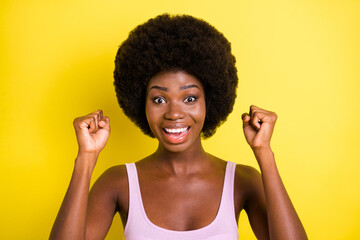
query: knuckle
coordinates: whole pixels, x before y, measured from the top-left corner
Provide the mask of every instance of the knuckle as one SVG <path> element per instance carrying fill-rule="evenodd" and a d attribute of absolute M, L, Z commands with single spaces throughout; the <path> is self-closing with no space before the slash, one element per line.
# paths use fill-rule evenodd
<path fill-rule="evenodd" d="M 94 112 L 97 116 L 99 116 L 103 113 L 102 112 L 100 109 Z"/>
<path fill-rule="evenodd" d="M 251 121 L 251 123 L 255 124 L 257 121 L 255 118 L 252 118 Z"/>
<path fill-rule="evenodd" d="M 78 123 L 79 123 L 81 118 L 79 117 L 75 118 L 73 121 L 73 125 L 75 125 L 73 126 L 78 125 Z"/>
<path fill-rule="evenodd" d="M 271 112 L 272 117 L 275 119 L 279 118 L 278 117 L 278 116 L 275 112 Z"/>

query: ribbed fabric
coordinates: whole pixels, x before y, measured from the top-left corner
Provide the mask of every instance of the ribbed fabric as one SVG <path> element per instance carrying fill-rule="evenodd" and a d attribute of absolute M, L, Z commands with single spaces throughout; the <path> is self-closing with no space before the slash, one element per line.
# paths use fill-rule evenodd
<path fill-rule="evenodd" d="M 236 163 L 231 162 L 227 162 L 221 200 L 217 215 L 213 221 L 208 225 L 199 229 L 187 231 L 175 231 L 162 228 L 152 223 L 148 218 L 144 209 L 139 184 L 136 167 L 134 163 L 126 164 L 129 183 L 129 210 L 127 222 L 125 227 L 124 234 L 126 240 L 238 240 L 238 230 L 235 216 L 234 201 L 234 176 L 236 165 Z"/>

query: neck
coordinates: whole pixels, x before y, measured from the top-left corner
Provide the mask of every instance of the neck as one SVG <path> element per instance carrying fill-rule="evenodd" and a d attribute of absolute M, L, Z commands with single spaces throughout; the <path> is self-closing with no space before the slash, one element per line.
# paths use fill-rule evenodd
<path fill-rule="evenodd" d="M 158 148 L 154 155 L 159 162 L 161 168 L 169 173 L 177 175 L 190 174 L 195 172 L 202 168 L 207 162 L 208 164 L 209 156 L 204 150 L 200 140 L 198 144 L 194 144 L 191 148 L 181 152 L 172 152 L 164 148 L 159 144 Z"/>

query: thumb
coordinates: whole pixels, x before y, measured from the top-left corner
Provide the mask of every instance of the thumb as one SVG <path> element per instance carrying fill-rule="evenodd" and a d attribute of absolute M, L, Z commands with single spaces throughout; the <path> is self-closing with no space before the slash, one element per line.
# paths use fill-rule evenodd
<path fill-rule="evenodd" d="M 244 113 L 242 114 L 243 128 L 244 128 L 250 125 L 250 117 L 248 113 Z"/>
<path fill-rule="evenodd" d="M 104 116 L 99 122 L 99 127 L 101 127 L 101 128 L 106 130 L 110 130 L 110 122 L 109 117 Z"/>

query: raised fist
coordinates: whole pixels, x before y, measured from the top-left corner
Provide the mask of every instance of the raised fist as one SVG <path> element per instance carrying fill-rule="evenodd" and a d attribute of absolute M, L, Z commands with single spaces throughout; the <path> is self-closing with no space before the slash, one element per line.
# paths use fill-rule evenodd
<path fill-rule="evenodd" d="M 79 117 L 75 119 L 73 123 L 75 130 L 77 138 L 79 149 L 79 154 L 95 154 L 95 156 L 98 156 L 100 152 L 105 146 L 109 136 L 110 130 L 110 125 L 109 118 L 103 115 L 102 110 L 98 110 L 85 116 Z"/>
<path fill-rule="evenodd" d="M 256 106 L 252 105 L 251 104 L 249 113 L 242 113 L 243 127 L 245 137 L 248 143 L 252 149 L 261 148 L 266 148 L 270 147 L 270 141 L 273 131 L 277 117 L 276 113 L 262 109 Z"/>

